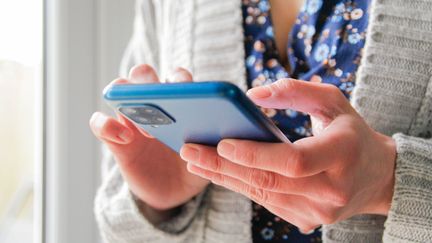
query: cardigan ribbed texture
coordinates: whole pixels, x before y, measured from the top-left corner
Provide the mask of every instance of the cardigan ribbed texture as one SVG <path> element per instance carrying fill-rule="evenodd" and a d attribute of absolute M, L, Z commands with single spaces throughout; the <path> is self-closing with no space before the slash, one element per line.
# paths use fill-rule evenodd
<path fill-rule="evenodd" d="M 358 73 L 352 103 L 355 108 L 374 129 L 395 139 L 397 146 L 396 176 L 393 200 L 388 217 L 372 215 L 360 215 L 333 225 L 323 226 L 323 242 L 432 242 L 432 48 L 432 0 L 374 0 L 364 56 Z M 225 80 L 233 82 L 244 90 L 246 89 L 244 61 L 243 32 L 240 0 L 138 0 L 134 31 L 122 64 L 122 76 L 126 75 L 128 69 L 136 63 L 147 63 L 155 66 L 163 81 L 177 65 L 191 70 L 196 80 Z M 223 242 L 251 243 L 251 202 L 245 197 L 217 186 L 212 186 L 183 206 L 179 215 L 172 219 L 159 225 L 152 225 L 139 211 L 137 205 L 142 202 L 134 198 L 112 159 L 105 159 L 103 182 L 95 199 L 95 213 L 103 239 L 107 242 L 172 242 L 176 243 Z"/>

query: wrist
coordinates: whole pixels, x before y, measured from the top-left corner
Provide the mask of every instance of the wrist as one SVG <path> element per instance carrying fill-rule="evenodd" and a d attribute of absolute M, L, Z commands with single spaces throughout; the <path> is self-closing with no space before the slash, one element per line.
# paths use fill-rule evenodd
<path fill-rule="evenodd" d="M 155 208 L 146 203 L 139 198 L 134 194 L 131 192 L 134 201 L 140 213 L 150 222 L 155 225 L 159 224 L 168 220 L 178 215 L 181 209 L 181 205 L 179 206 L 165 209 L 161 209 Z"/>
<path fill-rule="evenodd" d="M 381 161 L 377 161 L 378 163 L 382 163 L 383 166 L 381 167 L 383 172 L 380 180 L 378 184 L 378 189 L 375 194 L 377 199 L 378 200 L 374 200 L 375 204 L 371 213 L 383 215 L 388 215 L 393 197 L 394 192 L 395 178 L 396 156 L 396 142 L 392 138 L 378 133 L 378 140 L 381 144 L 379 152 L 382 154 Z"/>

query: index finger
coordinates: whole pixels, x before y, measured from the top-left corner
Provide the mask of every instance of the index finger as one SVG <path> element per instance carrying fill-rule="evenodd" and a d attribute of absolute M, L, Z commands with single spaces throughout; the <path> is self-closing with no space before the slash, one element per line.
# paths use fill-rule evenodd
<path fill-rule="evenodd" d="M 309 157 L 302 148 L 301 150 L 298 145 L 287 143 L 267 143 L 243 140 L 226 139 L 219 143 L 217 149 L 219 155 L 224 158 L 233 162 L 244 166 L 274 172 L 289 177 L 303 177 L 315 175 L 327 169 L 330 164 L 325 160 L 317 164 L 315 160 L 308 160 Z"/>
<path fill-rule="evenodd" d="M 282 79 L 271 84 L 254 88 L 247 92 L 248 95 L 257 105 L 268 108 L 285 109 L 291 109 L 303 112 L 316 117 L 326 122 L 330 122 L 339 115 L 347 113 L 352 113 L 353 109 L 341 91 L 336 86 L 329 84 L 307 82 L 293 79 Z"/>

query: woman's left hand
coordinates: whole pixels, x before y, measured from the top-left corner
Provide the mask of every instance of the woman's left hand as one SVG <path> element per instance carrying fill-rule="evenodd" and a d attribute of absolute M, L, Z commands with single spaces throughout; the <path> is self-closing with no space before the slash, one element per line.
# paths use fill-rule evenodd
<path fill-rule="evenodd" d="M 373 130 L 354 109 L 336 86 L 288 79 L 282 79 L 270 85 L 252 89 L 248 93 L 249 97 L 258 105 L 266 108 L 291 109 L 310 114 L 312 120 L 314 136 L 301 139 L 293 143 L 268 143 L 229 139 L 221 141 L 216 148 L 194 144 L 186 144 L 181 151 L 182 158 L 188 162 L 188 170 L 192 173 L 210 180 L 214 183 L 243 194 L 270 211 L 307 232 L 323 224 L 331 224 L 358 214 L 388 214 L 393 193 L 396 150 L 395 141 Z"/>

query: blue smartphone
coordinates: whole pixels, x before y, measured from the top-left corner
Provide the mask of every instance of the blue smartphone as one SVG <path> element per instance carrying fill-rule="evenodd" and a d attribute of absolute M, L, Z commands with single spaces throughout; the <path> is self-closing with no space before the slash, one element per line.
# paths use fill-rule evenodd
<path fill-rule="evenodd" d="M 236 86 L 230 83 L 214 81 L 215 82 L 200 82 L 165 84 L 125 84 L 109 86 L 104 92 L 104 98 L 111 107 L 148 133 L 156 138 L 169 147 L 178 152 L 184 143 L 195 143 L 213 146 L 223 139 L 230 138 L 270 142 L 289 142 L 287 138 L 267 116 L 261 112 L 249 98 Z"/>

